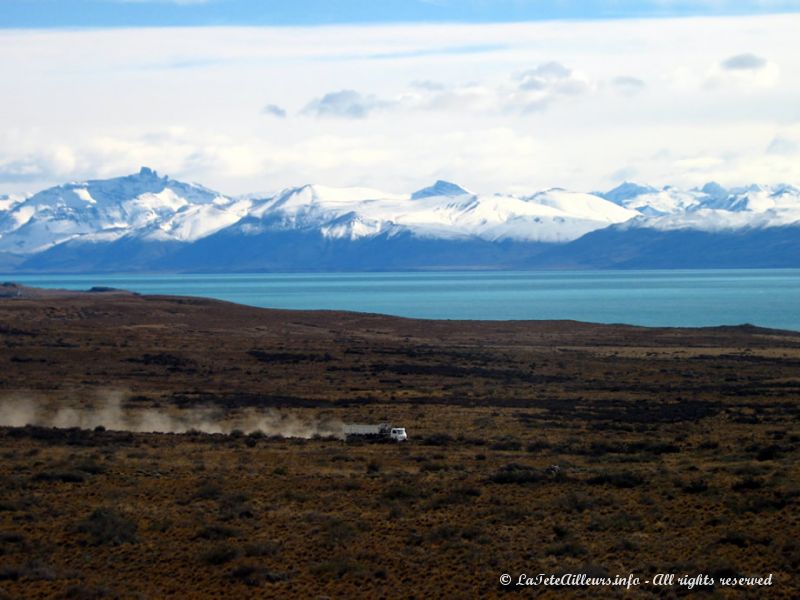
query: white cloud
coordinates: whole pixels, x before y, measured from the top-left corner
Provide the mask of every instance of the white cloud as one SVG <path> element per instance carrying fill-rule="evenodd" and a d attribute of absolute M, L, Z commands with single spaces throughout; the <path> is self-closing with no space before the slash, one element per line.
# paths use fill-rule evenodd
<path fill-rule="evenodd" d="M 745 53 L 729 57 L 720 63 L 721 68 L 727 70 L 759 70 L 764 68 L 767 66 L 767 62 L 764 58 L 751 53 Z"/>
<path fill-rule="evenodd" d="M 580 189 L 603 189 L 624 173 L 654 184 L 693 185 L 712 178 L 729 185 L 755 181 L 800 183 L 800 164 L 791 149 L 799 140 L 797 99 L 800 95 L 800 54 L 794 51 L 800 16 L 465 25 L 417 25 L 293 28 L 222 28 L 0 31 L 0 77 L 6 89 L 0 126 L 0 193 L 26 191 L 67 180 L 132 172 L 144 163 L 176 177 L 196 180 L 230 194 L 316 181 L 337 185 L 362 184 L 399 191 L 415 189 L 438 177 L 452 178 L 478 192 L 527 191 L 555 185 Z M 487 52 L 432 53 L 436 48 L 491 47 Z M 729 60 L 750 53 L 766 63 L 748 60 Z M 193 68 L 164 68 L 163 64 L 189 65 Z"/>
<path fill-rule="evenodd" d="M 263 107 L 262 112 L 264 114 L 283 119 L 287 116 L 287 111 L 283 108 L 275 104 L 268 104 Z"/>
<path fill-rule="evenodd" d="M 777 64 L 757 55 L 750 53 L 744 53 L 731 56 L 714 64 L 709 70 L 706 77 L 705 86 L 708 90 L 725 87 L 737 87 L 741 89 L 753 89 L 773 87 L 777 84 L 780 78 L 780 70 Z"/>
<path fill-rule="evenodd" d="M 392 103 L 388 101 L 382 100 L 373 95 L 365 95 L 353 90 L 343 90 L 327 93 L 321 97 L 313 100 L 306 105 L 302 113 L 319 117 L 331 117 L 355 119 L 361 119 L 366 117 L 374 110 L 390 107 Z"/>
<path fill-rule="evenodd" d="M 766 154 L 776 157 L 793 157 L 795 160 L 800 158 L 800 121 L 793 125 L 787 126 L 782 126 L 775 134 L 769 142 L 766 148 Z"/>
<path fill-rule="evenodd" d="M 492 86 L 475 82 L 450 84 L 428 81 L 415 81 L 393 98 L 381 98 L 373 94 L 364 94 L 354 90 L 330 92 L 309 102 L 302 111 L 302 114 L 320 117 L 333 117 L 355 119 L 362 119 L 377 111 L 393 110 L 410 111 L 426 111 L 509 112 L 527 113 L 543 110 L 559 99 L 585 95 L 594 88 L 587 78 L 557 62 L 550 61 L 516 74 Z"/>
<path fill-rule="evenodd" d="M 795 155 L 800 153 L 800 143 L 788 138 L 781 136 L 777 136 L 771 140 L 766 150 L 768 154 L 781 155 Z"/>
<path fill-rule="evenodd" d="M 611 85 L 620 93 L 627 96 L 632 96 L 637 94 L 643 90 L 646 86 L 646 84 L 642 79 L 631 76 L 616 76 L 611 81 Z"/>
<path fill-rule="evenodd" d="M 588 94 L 591 90 L 591 85 L 587 77 L 555 61 L 550 61 L 526 70 L 515 76 L 518 83 L 517 88 L 509 99 L 509 107 L 525 112 L 529 112 L 543 110 L 560 98 Z"/>

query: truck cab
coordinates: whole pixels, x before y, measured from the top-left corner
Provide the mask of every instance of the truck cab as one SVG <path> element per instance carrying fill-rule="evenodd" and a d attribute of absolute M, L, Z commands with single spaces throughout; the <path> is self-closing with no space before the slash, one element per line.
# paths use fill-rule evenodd
<path fill-rule="evenodd" d="M 392 428 L 390 431 L 389 436 L 392 440 L 397 441 L 406 441 L 408 438 L 405 428 Z"/>

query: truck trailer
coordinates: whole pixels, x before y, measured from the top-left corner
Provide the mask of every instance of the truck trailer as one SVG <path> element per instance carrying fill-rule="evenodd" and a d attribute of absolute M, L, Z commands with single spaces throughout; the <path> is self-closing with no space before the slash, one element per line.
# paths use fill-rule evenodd
<path fill-rule="evenodd" d="M 344 426 L 344 433 L 347 441 L 365 440 L 370 441 L 390 441 L 399 442 L 406 441 L 408 438 L 405 428 L 401 427 L 397 427 L 384 423 L 375 425 L 365 424 L 349 424 Z"/>

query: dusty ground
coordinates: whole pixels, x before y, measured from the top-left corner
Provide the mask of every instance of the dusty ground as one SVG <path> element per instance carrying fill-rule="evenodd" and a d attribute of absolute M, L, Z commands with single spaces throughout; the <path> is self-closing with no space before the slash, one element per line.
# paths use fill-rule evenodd
<path fill-rule="evenodd" d="M 409 444 L 350 444 L 334 439 L 288 440 L 253 434 L 155 434 L 34 427 L 0 427 L 0 598 L 158 598 L 371 597 L 462 598 L 504 596 L 499 575 L 581 573 L 597 576 L 713 575 L 714 588 L 640 585 L 629 592 L 610 588 L 516 588 L 537 597 L 800 597 L 800 479 L 796 463 L 800 446 L 800 334 L 751 328 L 653 329 L 560 322 L 430 322 L 341 313 L 269 311 L 210 301 L 109 293 L 47 294 L 7 287 L 0 301 L 0 397 L 7 422 L 10 409 L 34 403 L 49 410 L 97 406 L 113 395 L 132 414 L 158 410 L 175 416 L 196 407 L 215 407 L 224 423 L 250 411 L 272 411 L 295 422 L 391 422 L 408 427 Z M 771 574 L 771 588 L 725 588 L 719 578 Z"/>

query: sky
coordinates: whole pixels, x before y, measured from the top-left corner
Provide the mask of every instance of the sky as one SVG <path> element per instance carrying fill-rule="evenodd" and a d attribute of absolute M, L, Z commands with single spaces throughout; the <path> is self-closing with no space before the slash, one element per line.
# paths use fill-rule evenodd
<path fill-rule="evenodd" d="M 655 185 L 696 186 L 712 180 L 726 185 L 800 183 L 800 0 L 706 1 L 429 0 L 256 2 L 240 0 L 0 0 L 0 77 L 5 87 L 0 102 L 0 193 L 26 193 L 67 181 L 123 175 L 146 165 L 177 179 L 196 181 L 227 194 L 261 193 L 306 183 L 374 187 L 390 192 L 408 192 L 445 178 L 479 193 L 530 193 L 553 186 L 585 191 L 608 189 L 626 180 Z"/>

